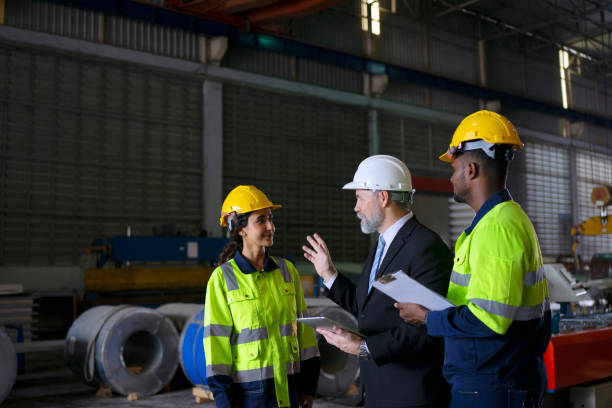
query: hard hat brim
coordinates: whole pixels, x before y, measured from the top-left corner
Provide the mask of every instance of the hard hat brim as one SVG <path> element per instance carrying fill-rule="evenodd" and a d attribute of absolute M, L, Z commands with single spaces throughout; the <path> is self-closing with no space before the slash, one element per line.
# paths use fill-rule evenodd
<path fill-rule="evenodd" d="M 369 188 L 362 183 L 356 182 L 353 181 L 346 184 L 341 188 L 344 190 L 356 190 L 361 189 L 365 190 Z"/>
<path fill-rule="evenodd" d="M 454 160 L 449 156 L 448 152 L 445 152 L 445 153 L 441 155 L 438 157 L 439 159 L 440 160 L 447 163 L 450 163 Z"/>
<path fill-rule="evenodd" d="M 250 212 L 266 209 L 276 210 L 277 209 L 282 208 L 282 205 L 274 204 L 269 206 L 268 206 L 251 210 Z M 222 215 L 220 218 L 220 226 L 223 227 L 227 227 L 228 225 L 227 221 L 228 215 Z"/>

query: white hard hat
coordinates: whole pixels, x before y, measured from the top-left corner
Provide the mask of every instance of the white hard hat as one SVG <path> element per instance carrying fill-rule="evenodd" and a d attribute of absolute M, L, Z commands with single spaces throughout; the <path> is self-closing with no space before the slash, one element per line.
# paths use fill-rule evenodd
<path fill-rule="evenodd" d="M 386 155 L 375 155 L 365 159 L 360 163 L 352 181 L 344 185 L 342 189 L 355 190 L 359 189 L 368 190 L 383 190 L 413 193 L 410 171 L 402 161 L 392 156 Z"/>

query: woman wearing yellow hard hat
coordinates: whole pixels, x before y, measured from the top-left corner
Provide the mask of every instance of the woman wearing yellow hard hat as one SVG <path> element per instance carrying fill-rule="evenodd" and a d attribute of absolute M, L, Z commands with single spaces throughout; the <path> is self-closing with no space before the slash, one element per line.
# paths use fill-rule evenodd
<path fill-rule="evenodd" d="M 286 259 L 270 256 L 269 249 L 273 244 L 275 229 L 271 211 L 282 206 L 272 203 L 265 194 L 254 186 L 239 185 L 228 194 L 222 205 L 220 223 L 229 229 L 230 241 L 219 256 L 218 267 L 213 271 L 207 286 L 204 321 L 204 342 L 207 382 L 213 393 L 217 407 L 311 407 L 318 380 L 320 361 L 316 338 L 313 329 L 296 321 L 306 313 L 306 307 L 298 273 L 294 265 Z"/>

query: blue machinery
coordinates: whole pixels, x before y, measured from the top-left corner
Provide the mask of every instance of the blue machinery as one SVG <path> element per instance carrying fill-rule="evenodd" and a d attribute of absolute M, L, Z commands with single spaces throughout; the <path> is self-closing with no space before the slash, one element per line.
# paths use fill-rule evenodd
<path fill-rule="evenodd" d="M 99 269 L 109 260 L 120 266 L 125 262 L 142 261 L 207 261 L 214 262 L 228 240 L 224 238 L 198 237 L 152 236 L 116 236 L 116 237 L 94 240 L 88 252 L 97 254 L 98 258 L 96 264 Z"/>

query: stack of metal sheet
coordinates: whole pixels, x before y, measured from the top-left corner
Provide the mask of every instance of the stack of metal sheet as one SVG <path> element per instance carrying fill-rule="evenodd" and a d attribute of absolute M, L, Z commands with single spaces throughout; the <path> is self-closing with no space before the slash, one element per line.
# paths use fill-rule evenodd
<path fill-rule="evenodd" d="M 0 296 L 0 326 L 4 326 L 7 334 L 13 342 L 26 342 L 32 340 L 32 325 L 36 322 L 35 317 L 37 313 L 33 311 L 35 298 L 32 294 L 4 294 Z"/>

